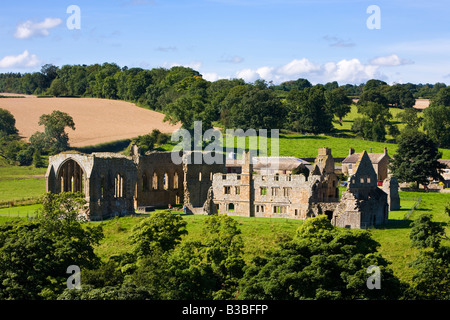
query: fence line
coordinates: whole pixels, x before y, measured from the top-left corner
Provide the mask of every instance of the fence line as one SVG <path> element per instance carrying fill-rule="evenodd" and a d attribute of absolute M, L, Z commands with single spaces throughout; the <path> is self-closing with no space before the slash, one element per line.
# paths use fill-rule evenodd
<path fill-rule="evenodd" d="M 405 220 L 409 219 L 410 216 L 419 205 L 421 201 L 421 196 L 419 196 L 419 197 L 413 206 L 408 212 L 405 216 L 404 219 Z"/>

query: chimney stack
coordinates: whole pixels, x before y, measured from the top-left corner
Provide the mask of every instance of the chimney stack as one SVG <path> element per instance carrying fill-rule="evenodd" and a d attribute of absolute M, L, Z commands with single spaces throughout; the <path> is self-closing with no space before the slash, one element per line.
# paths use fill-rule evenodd
<path fill-rule="evenodd" d="M 354 154 L 355 150 L 352 148 L 350 148 L 349 151 L 349 156 L 353 154 Z"/>

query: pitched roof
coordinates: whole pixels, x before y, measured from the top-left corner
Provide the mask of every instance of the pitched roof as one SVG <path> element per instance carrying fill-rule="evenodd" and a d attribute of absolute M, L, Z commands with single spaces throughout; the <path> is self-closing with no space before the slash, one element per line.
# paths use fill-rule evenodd
<path fill-rule="evenodd" d="M 371 162 L 375 164 L 379 163 L 384 157 L 386 154 L 384 153 L 367 153 Z M 342 162 L 343 163 L 356 163 L 359 159 L 361 157 L 362 153 L 353 153 L 345 158 Z M 389 159 L 389 157 L 387 154 L 388 157 Z"/>
<path fill-rule="evenodd" d="M 253 166 L 255 169 L 262 168 L 270 167 L 272 163 L 276 163 L 278 160 L 278 166 L 279 170 L 291 170 L 295 169 L 300 165 L 302 164 L 306 166 L 306 165 L 310 165 L 310 163 L 304 160 L 294 157 L 253 157 Z"/>
<path fill-rule="evenodd" d="M 447 168 L 450 168 L 450 160 L 444 159 L 439 159 L 438 161 L 443 164 L 446 165 Z"/>
<path fill-rule="evenodd" d="M 279 170 L 292 170 L 296 168 L 302 164 L 306 166 L 311 164 L 306 161 L 299 158 L 293 157 L 253 157 L 252 159 L 253 167 L 256 169 L 271 167 L 274 164 L 278 164 Z M 241 166 L 242 164 L 242 159 L 226 159 L 226 167 Z"/>

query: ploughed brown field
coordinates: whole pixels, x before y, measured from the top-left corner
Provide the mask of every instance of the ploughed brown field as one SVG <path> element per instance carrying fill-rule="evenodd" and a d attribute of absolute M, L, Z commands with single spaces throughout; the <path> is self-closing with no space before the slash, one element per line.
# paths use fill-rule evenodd
<path fill-rule="evenodd" d="M 38 125 L 39 117 L 43 114 L 50 114 L 53 110 L 57 110 L 68 113 L 73 118 L 76 130 L 65 128 L 69 136 L 69 142 L 71 146 L 78 147 L 94 145 L 101 143 L 131 138 L 150 133 L 153 129 L 157 129 L 164 133 L 171 133 L 178 129 L 181 125 L 171 125 L 167 122 L 163 122 L 164 115 L 158 112 L 141 108 L 132 103 L 114 100 L 91 98 L 39 98 L 17 94 L 0 93 L 0 95 L 22 96 L 26 98 L 0 98 L 0 108 L 8 110 L 14 115 L 19 133 L 25 140 L 37 131 L 44 132 L 44 127 Z"/>
<path fill-rule="evenodd" d="M 419 109 L 424 109 L 428 107 L 430 102 L 429 99 L 416 99 L 416 104 L 415 102 L 414 108 Z"/>

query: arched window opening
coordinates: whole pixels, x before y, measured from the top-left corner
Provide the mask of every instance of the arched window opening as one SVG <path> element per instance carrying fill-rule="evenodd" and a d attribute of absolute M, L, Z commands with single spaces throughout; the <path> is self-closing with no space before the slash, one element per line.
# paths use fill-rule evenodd
<path fill-rule="evenodd" d="M 63 164 L 60 169 L 58 175 L 58 180 L 60 184 L 59 192 L 79 192 L 84 193 L 84 172 L 78 163 L 71 159 Z"/>
<path fill-rule="evenodd" d="M 149 191 L 149 186 L 148 179 L 146 174 L 145 172 L 142 176 L 142 190 L 145 192 Z"/>
<path fill-rule="evenodd" d="M 174 177 L 173 187 L 174 189 L 178 189 L 179 187 L 179 177 L 177 172 L 175 172 Z"/>
<path fill-rule="evenodd" d="M 163 182 L 164 190 L 168 190 L 169 188 L 169 177 L 167 173 L 164 173 L 164 178 L 163 176 L 164 181 Z"/>
<path fill-rule="evenodd" d="M 152 188 L 153 190 L 157 190 L 158 188 L 158 177 L 156 172 L 154 172 L 152 179 Z"/>
<path fill-rule="evenodd" d="M 115 178 L 115 188 L 114 197 L 117 198 L 123 198 L 125 193 L 123 192 L 125 191 L 124 184 L 124 180 L 123 176 L 119 173 L 118 173 Z"/>

